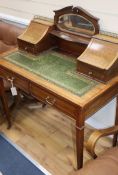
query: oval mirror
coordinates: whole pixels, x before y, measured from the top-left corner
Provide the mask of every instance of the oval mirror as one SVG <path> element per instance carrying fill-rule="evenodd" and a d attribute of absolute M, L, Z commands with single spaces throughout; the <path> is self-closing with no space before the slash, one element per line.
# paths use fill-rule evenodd
<path fill-rule="evenodd" d="M 66 14 L 61 16 L 60 15 L 58 22 L 58 24 L 57 25 L 60 30 L 65 31 L 72 33 L 80 34 L 79 33 L 90 35 L 94 35 L 95 30 L 94 26 L 90 21 L 83 17 L 79 15 L 73 14 Z"/>

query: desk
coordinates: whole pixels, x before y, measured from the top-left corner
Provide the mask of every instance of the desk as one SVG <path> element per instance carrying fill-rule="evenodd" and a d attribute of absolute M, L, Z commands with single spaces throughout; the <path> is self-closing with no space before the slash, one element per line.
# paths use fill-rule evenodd
<path fill-rule="evenodd" d="M 117 96 L 118 92 L 118 77 L 116 77 L 110 81 L 106 84 L 104 84 L 96 82 L 96 83 L 92 80 L 85 78 L 87 77 L 83 77 L 88 83 L 92 82 L 92 86 L 88 88 L 88 89 L 81 93 L 76 93 L 71 89 L 66 88 L 68 87 L 61 86 L 57 83 L 54 83 L 52 79 L 51 81 L 46 78 L 42 77 L 45 75 L 39 75 L 39 71 L 38 73 L 34 73 L 33 70 L 28 70 L 28 66 L 24 67 L 24 65 L 19 65 L 19 64 L 15 57 L 11 57 L 15 54 L 16 54 L 17 50 L 14 50 L 13 52 L 3 56 L 0 60 L 0 75 L 7 79 L 10 78 L 14 79 L 14 83 L 16 87 L 22 90 L 31 95 L 37 99 L 47 104 L 49 104 L 55 107 L 69 116 L 74 119 L 75 119 L 76 123 L 76 139 L 77 161 L 77 167 L 78 169 L 82 167 L 83 163 L 83 152 L 84 132 L 85 120 L 105 105 L 115 97 Z M 118 120 L 117 118 L 116 123 L 116 125 Z M 55 72 L 56 74 L 56 69 Z M 79 92 L 79 88 L 78 91 Z"/>

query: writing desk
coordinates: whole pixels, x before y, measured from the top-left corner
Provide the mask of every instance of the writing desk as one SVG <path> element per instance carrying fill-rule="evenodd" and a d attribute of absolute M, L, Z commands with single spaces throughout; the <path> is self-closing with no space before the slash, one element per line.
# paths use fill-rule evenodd
<path fill-rule="evenodd" d="M 77 161 L 77 169 L 81 168 L 83 164 L 83 150 L 84 134 L 85 120 L 105 105 L 115 97 L 117 96 L 118 92 L 118 77 L 114 78 L 105 84 L 96 82 L 85 77 L 84 76 L 79 79 L 81 85 L 79 88 L 79 83 L 77 88 L 73 86 L 71 89 L 68 89 L 68 81 L 66 85 L 61 85 L 59 81 L 59 75 L 57 75 L 57 81 L 54 82 L 54 75 L 51 75 L 51 71 L 56 66 L 50 67 L 49 78 L 45 71 L 41 70 L 39 73 L 35 67 L 33 70 L 33 63 L 31 68 L 28 68 L 27 65 L 35 62 L 40 69 L 44 63 L 44 62 L 39 66 L 37 62 L 37 58 L 33 58 L 29 55 L 24 55 L 25 54 L 16 50 L 13 51 L 3 55 L 0 60 L 0 75 L 7 79 L 12 79 L 15 86 L 20 89 L 31 95 L 37 99 L 40 100 L 46 104 L 49 104 L 58 109 L 72 118 L 76 120 L 76 139 Z M 23 56 L 27 56 L 28 57 L 27 61 L 23 64 L 22 59 Z M 57 70 L 55 68 L 52 73 L 52 74 L 56 74 Z M 118 115 L 116 115 L 116 125 L 118 122 Z M 66 72 L 71 80 L 70 75 L 67 69 Z M 62 63 L 57 61 L 59 67 Z M 49 67 L 50 62 L 46 63 Z M 75 80 L 77 75 L 72 75 L 75 76 Z M 66 64 L 66 61 L 62 64 Z M 52 79 L 49 79 L 50 75 Z M 83 87 L 86 86 L 87 88 Z M 78 92 L 77 89 L 78 88 Z"/>

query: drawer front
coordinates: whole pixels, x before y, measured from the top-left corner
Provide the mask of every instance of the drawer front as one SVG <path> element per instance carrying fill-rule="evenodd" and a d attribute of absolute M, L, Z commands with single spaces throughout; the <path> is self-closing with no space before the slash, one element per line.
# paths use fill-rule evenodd
<path fill-rule="evenodd" d="M 26 79 L 15 73 L 11 71 L 9 71 L 3 68 L 0 68 L 0 76 L 4 77 L 4 78 L 10 82 L 11 82 L 12 79 L 13 81 L 14 86 L 15 86 L 28 93 L 29 89 L 29 81 Z"/>
<path fill-rule="evenodd" d="M 34 53 L 34 44 L 29 43 L 25 41 L 23 41 L 19 39 L 18 40 L 18 45 L 19 49 L 29 53 Z"/>
<path fill-rule="evenodd" d="M 58 96 L 59 95 L 54 94 L 47 89 L 45 89 L 38 85 L 31 83 L 30 86 L 30 91 L 31 95 L 40 100 L 46 104 L 48 104 L 57 108 L 66 114 L 67 114 L 73 117 L 74 119 L 75 117 L 75 115 L 77 107 L 72 103 L 68 101 L 62 97 Z"/>

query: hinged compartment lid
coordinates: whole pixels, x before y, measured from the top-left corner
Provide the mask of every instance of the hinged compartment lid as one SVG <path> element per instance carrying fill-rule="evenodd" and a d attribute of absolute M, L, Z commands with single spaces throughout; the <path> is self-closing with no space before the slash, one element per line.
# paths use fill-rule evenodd
<path fill-rule="evenodd" d="M 111 37 L 99 34 L 97 35 L 95 35 L 91 40 L 87 48 L 79 58 L 78 56 L 78 65 L 77 70 L 81 73 L 85 74 L 91 77 L 102 81 L 106 81 L 110 79 L 114 76 L 118 74 L 118 39 L 116 38 Z M 104 77 L 107 76 L 109 77 Z M 100 74 L 101 72 L 101 76 Z"/>

